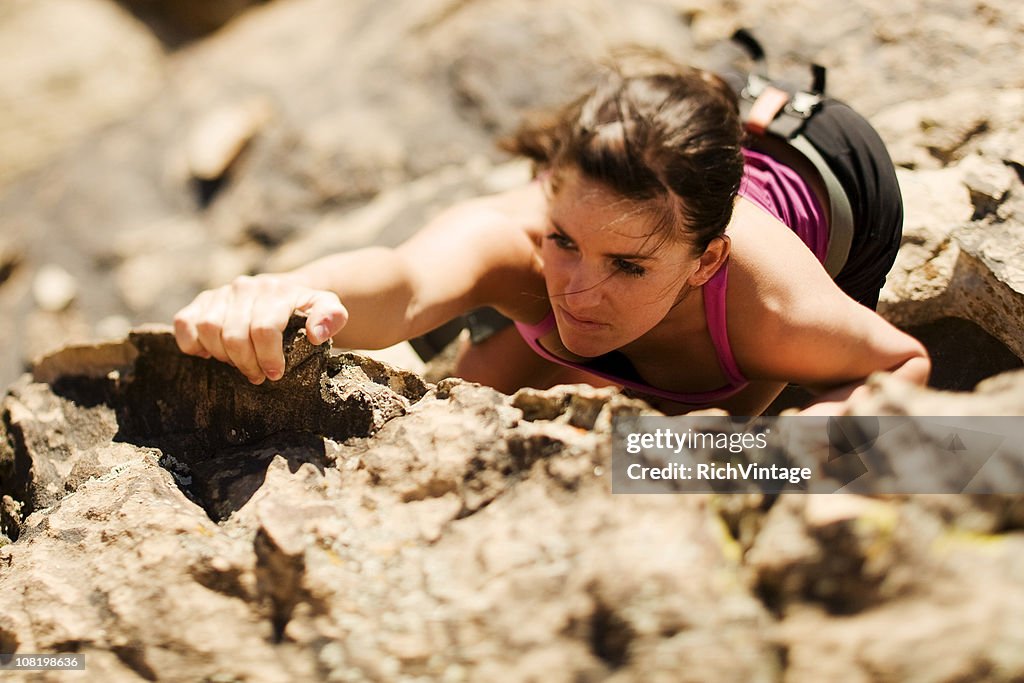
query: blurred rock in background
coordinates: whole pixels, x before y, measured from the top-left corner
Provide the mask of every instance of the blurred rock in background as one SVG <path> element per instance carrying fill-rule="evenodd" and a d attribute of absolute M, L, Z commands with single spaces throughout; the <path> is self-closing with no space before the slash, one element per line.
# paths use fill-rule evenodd
<path fill-rule="evenodd" d="M 166 321 L 198 291 L 242 273 L 293 267 L 332 250 L 401 241 L 453 200 L 519 183 L 528 173 L 526 165 L 498 153 L 494 139 L 512 130 L 525 113 L 564 102 L 585 87 L 589 73 L 619 45 L 658 46 L 681 60 L 704 64 L 718 61 L 722 40 L 740 25 L 754 27 L 768 47 L 774 72 L 795 81 L 805 79 L 807 62 L 828 65 L 830 90 L 872 118 L 894 150 L 908 202 L 906 242 L 880 310 L 904 328 L 950 317 L 969 320 L 1019 358 L 1021 317 L 1019 263 L 1022 74 L 1008 67 L 1024 27 L 1020 9 L 1009 0 L 980 3 L 861 3 L 781 1 L 737 4 L 690 0 L 571 0 L 566 2 L 402 0 L 386 3 L 323 0 L 187 2 L 84 0 L 13 0 L 0 9 L 0 229 L 8 257 L 0 290 L 0 316 L 12 322 L 0 331 L 0 385 L 12 381 L 31 358 L 83 334 L 90 338 L 133 322 Z M 60 311 L 40 311 L 30 291 L 39 268 L 58 266 L 75 281 L 76 299 Z M 967 376 L 1013 367 L 1002 363 Z"/>

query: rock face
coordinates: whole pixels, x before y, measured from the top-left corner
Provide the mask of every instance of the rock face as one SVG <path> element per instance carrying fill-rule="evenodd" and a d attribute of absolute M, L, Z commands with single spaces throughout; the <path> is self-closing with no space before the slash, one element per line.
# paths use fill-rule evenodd
<path fill-rule="evenodd" d="M 0 63 L 4 66 L 0 84 L 0 147 L 5 151 L 0 166 L 0 185 L 54 157 L 62 148 L 78 142 L 100 126 L 112 123 L 153 96 L 160 84 L 161 55 L 158 43 L 142 26 L 107 0 L 10 0 L 0 11 Z"/>
<path fill-rule="evenodd" d="M 859 415 L 1024 415 L 1024 254 L 1024 75 L 1014 65 L 1024 24 L 1017 0 L 822 1 L 576 0 L 217 1 L 9 0 L 0 11 L 0 384 L 12 383 L 0 407 L 0 652 L 84 652 L 91 680 L 577 681 L 1018 681 L 1024 678 L 1024 509 L 1019 498 L 988 496 L 612 496 L 609 489 L 610 421 L 648 409 L 613 392 L 574 388 L 506 395 L 451 379 L 436 383 L 356 355 L 330 356 L 291 331 L 286 379 L 254 388 L 232 370 L 178 354 L 166 329 L 128 327 L 169 317 L 200 290 L 246 272 L 290 268 L 333 250 L 399 242 L 451 201 L 521 183 L 529 169 L 492 146 L 528 110 L 565 101 L 586 84 L 596 60 L 624 42 L 657 46 L 698 65 L 716 61 L 717 43 L 739 25 L 754 27 L 771 51 L 773 72 L 798 81 L 810 60 L 830 66 L 830 91 L 870 116 L 893 152 L 906 202 L 905 240 L 879 306 L 883 315 L 926 341 L 936 363 L 935 389 L 916 389 L 883 375 L 870 379 L 875 393 L 851 407 Z M 27 375 L 27 361 L 57 347 Z M 55 672 L 29 680 L 66 680 Z"/>
<path fill-rule="evenodd" d="M 84 652 L 90 680 L 252 680 L 857 681 L 861 680 L 1012 681 L 1024 675 L 1024 632 L 1017 626 L 1024 609 L 1024 511 L 1019 498 L 952 496 L 865 498 L 855 496 L 667 495 L 611 496 L 609 481 L 611 419 L 650 411 L 613 391 L 570 387 L 544 392 L 525 390 L 511 397 L 454 379 L 427 386 L 413 375 L 352 354 L 333 356 L 290 333 L 287 377 L 273 385 L 252 386 L 232 369 L 177 353 L 169 331 L 147 328 L 118 343 L 64 349 L 13 385 L 3 402 L 0 462 L 3 545 L 0 549 L 0 644 L 5 652 Z M 947 400 L 934 391 L 900 399 L 901 384 L 888 379 L 877 396 L 929 411 Z M 981 388 L 983 394 L 1016 396 L 1016 403 L 989 404 L 988 412 L 1021 412 L 1021 378 L 1011 387 Z M 33 680 L 64 680 L 57 672 Z"/>
<path fill-rule="evenodd" d="M 889 280 L 879 310 L 896 324 L 907 328 L 949 317 L 973 322 L 999 341 L 1019 359 L 1024 356 L 1021 331 L 1024 318 L 1024 279 L 1018 267 L 1024 254 L 1024 169 L 1020 156 L 1024 138 L 1020 132 L 1024 91 L 991 91 L 930 103 L 911 103 L 896 107 L 878 118 L 879 129 L 887 138 L 901 141 L 893 147 L 894 161 L 911 169 L 900 173 L 907 213 L 904 244 Z M 933 124 L 936 109 L 949 115 L 939 133 Z"/>

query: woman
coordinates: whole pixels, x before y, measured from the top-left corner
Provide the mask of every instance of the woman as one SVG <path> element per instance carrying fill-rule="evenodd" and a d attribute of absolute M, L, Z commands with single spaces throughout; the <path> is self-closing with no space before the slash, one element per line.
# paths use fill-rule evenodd
<path fill-rule="evenodd" d="M 281 332 L 293 310 L 307 315 L 307 333 L 314 344 L 330 338 L 345 348 L 380 348 L 421 335 L 468 311 L 489 305 L 516 323 L 460 350 L 456 374 L 504 390 L 578 382 L 620 385 L 670 414 L 713 406 L 741 415 L 760 414 L 789 382 L 801 384 L 819 395 L 809 412 L 838 413 L 871 372 L 884 370 L 923 385 L 931 367 L 922 345 L 886 322 L 872 310 L 899 241 L 902 211 L 891 163 L 872 129 L 845 106 L 830 102 L 813 120 L 841 162 L 836 169 L 852 206 L 856 228 L 847 264 L 834 283 L 822 267 L 829 236 L 826 188 L 814 169 L 782 144 L 767 154 L 744 148 L 736 97 L 719 77 L 693 68 L 661 68 L 656 72 L 607 75 L 597 87 L 550 122 L 523 130 L 510 147 L 535 159 L 539 173 L 532 183 L 505 193 L 464 202 L 447 210 L 397 249 L 374 247 L 326 257 L 290 273 L 243 277 L 219 289 L 203 292 L 174 318 L 177 341 L 184 352 L 229 362 L 256 384 L 283 375 Z"/>

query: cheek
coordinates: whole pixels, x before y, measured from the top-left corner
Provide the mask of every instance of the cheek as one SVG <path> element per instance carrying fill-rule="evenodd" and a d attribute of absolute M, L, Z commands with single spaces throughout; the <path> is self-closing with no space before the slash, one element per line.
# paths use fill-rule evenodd
<path fill-rule="evenodd" d="M 543 265 L 544 278 L 548 282 L 560 282 L 565 280 L 569 271 L 570 263 L 568 256 L 569 252 L 559 249 L 546 243 L 541 250 L 541 258 Z"/>
<path fill-rule="evenodd" d="M 619 280 L 618 294 L 617 298 L 623 306 L 636 311 L 638 315 L 647 316 L 655 314 L 659 312 L 663 314 L 671 307 L 679 290 L 675 277 L 668 278 L 653 276 L 642 278 L 629 278 L 622 276 Z"/>
<path fill-rule="evenodd" d="M 620 281 L 611 287 L 607 288 L 604 293 L 603 302 L 610 317 L 614 319 L 620 327 L 631 330 L 648 326 L 646 322 L 659 316 L 660 302 L 656 301 L 647 289 L 639 287 L 631 282 L 627 284 Z"/>
<path fill-rule="evenodd" d="M 624 295 L 613 300 L 606 300 L 609 307 L 608 311 L 615 323 L 615 329 L 616 333 L 631 339 L 650 330 L 663 320 L 667 312 L 667 307 L 659 301 L 653 301 L 649 292 L 637 293 L 633 296 Z"/>
<path fill-rule="evenodd" d="M 616 303 L 618 308 L 624 316 L 639 322 L 654 320 L 660 320 L 667 312 L 668 307 L 658 298 L 648 292 L 637 293 L 633 296 L 619 298 Z"/>

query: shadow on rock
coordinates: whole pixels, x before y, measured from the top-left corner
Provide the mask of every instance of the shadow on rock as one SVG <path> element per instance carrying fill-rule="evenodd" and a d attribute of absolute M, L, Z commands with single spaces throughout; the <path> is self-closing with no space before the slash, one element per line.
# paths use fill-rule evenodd
<path fill-rule="evenodd" d="M 337 441 L 373 435 L 386 421 L 403 414 L 428 391 L 419 377 L 353 354 L 331 355 L 329 345 L 314 346 L 304 337 L 303 320 L 295 317 L 285 333 L 286 374 L 280 381 L 253 385 L 231 366 L 179 353 L 172 334 L 162 327 L 132 331 L 127 342 L 87 347 L 70 347 L 39 362 L 33 374 L 37 381 L 50 383 L 49 398 L 28 384 L 5 400 L 30 403 L 25 411 L 15 407 L 9 428 L 13 465 L 4 488 L 26 504 L 20 516 L 53 504 L 80 482 L 110 469 L 91 456 L 88 440 L 118 442 L 154 449 L 181 489 L 216 521 L 222 521 L 243 505 L 263 483 L 269 462 L 280 454 L 293 472 L 306 462 L 322 471 L 329 464 L 323 437 Z M 47 415 L 66 420 L 77 443 L 69 444 L 55 440 Z"/>

